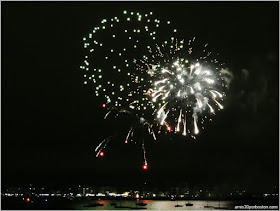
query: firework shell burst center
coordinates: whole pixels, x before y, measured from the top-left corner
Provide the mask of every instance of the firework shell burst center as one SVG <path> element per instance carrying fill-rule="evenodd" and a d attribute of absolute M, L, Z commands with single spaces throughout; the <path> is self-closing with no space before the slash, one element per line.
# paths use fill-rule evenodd
<path fill-rule="evenodd" d="M 199 45 L 195 43 L 196 38 L 187 39 L 179 34 L 179 30 L 173 27 L 169 20 L 160 20 L 155 17 L 152 12 L 144 13 L 123 11 L 122 16 L 101 20 L 100 25 L 95 27 L 87 36 L 83 38 L 85 54 L 83 63 L 80 67 L 84 72 L 84 84 L 92 86 L 96 96 L 103 101 L 101 107 L 108 109 L 105 119 L 113 112 L 131 114 L 137 119 L 137 124 L 132 125 L 124 139 L 126 144 L 134 136 L 137 126 L 145 127 L 156 141 L 156 134 L 164 130 L 171 131 L 195 139 L 208 115 L 215 115 L 217 111 L 223 109 L 222 103 L 227 85 L 223 69 L 224 64 L 220 63 L 217 58 L 217 54 L 213 54 L 208 48 L 208 44 Z M 111 138 L 105 138 L 97 147 L 95 151 L 99 157 Z M 144 154 L 144 163 L 147 164 L 145 146 L 143 140 L 142 147 Z"/>

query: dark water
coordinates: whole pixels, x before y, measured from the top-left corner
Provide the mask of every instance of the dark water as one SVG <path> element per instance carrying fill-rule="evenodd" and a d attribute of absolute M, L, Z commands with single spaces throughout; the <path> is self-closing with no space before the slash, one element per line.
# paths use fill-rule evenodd
<path fill-rule="evenodd" d="M 16 209 L 20 210 L 25 209 L 48 210 L 113 210 L 133 210 L 137 208 L 141 208 L 146 207 L 146 210 L 213 210 L 214 207 L 223 209 L 229 209 L 233 210 L 234 206 L 247 205 L 253 206 L 256 205 L 260 206 L 261 205 L 270 205 L 278 206 L 279 204 L 278 200 L 268 200 L 246 201 L 217 201 L 193 200 L 188 201 L 184 200 L 180 201 L 158 200 L 99 200 L 79 199 L 69 200 L 65 198 L 48 198 L 46 202 L 44 198 L 37 198 L 31 199 L 31 202 L 27 202 L 21 198 L 10 198 L 2 197 L 1 204 L 1 209 L 10 209 L 14 210 Z M 91 207 L 86 207 L 87 205 L 97 203 L 103 204 L 103 206 Z M 136 206 L 135 202 L 136 203 L 140 202 L 147 203 L 147 206 Z M 114 208 L 116 207 L 110 203 L 115 203 L 119 206 L 125 206 L 131 208 Z M 185 204 L 189 202 L 194 204 L 192 206 L 186 206 Z M 206 205 L 213 206 L 212 208 L 205 208 Z M 184 205 L 181 207 L 175 207 L 175 205 Z"/>
<path fill-rule="evenodd" d="M 207 205 L 207 201 L 189 201 L 191 203 L 193 203 L 193 206 L 188 207 L 184 204 L 188 203 L 188 201 L 177 201 L 157 200 L 142 200 L 139 202 L 142 202 L 147 203 L 147 207 L 146 205 L 147 210 L 198 210 L 205 209 L 204 206 Z M 111 203 L 117 203 L 117 205 L 125 206 L 129 206 L 133 208 L 136 208 L 136 200 L 134 201 L 129 200 L 125 201 L 101 200 L 97 202 L 105 205 L 101 207 L 85 207 L 83 206 L 90 203 L 87 203 L 83 204 L 83 203 L 75 205 L 75 209 L 90 210 L 114 210 L 118 209 L 123 210 L 127 210 L 127 208 L 121 209 L 123 208 L 116 208 L 113 206 L 111 206 Z M 227 207 L 231 208 L 234 204 L 230 201 L 221 201 L 220 203 L 220 207 Z M 213 206 L 219 206 L 219 201 L 210 201 L 209 200 L 208 205 Z M 174 206 L 178 204 L 179 205 L 183 205 L 183 207 L 176 207 Z M 138 208 L 142 206 L 137 206 Z"/>

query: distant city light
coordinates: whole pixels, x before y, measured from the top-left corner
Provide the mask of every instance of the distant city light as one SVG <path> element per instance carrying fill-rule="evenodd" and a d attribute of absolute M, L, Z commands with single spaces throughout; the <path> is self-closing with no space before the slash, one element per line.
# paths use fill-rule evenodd
<path fill-rule="evenodd" d="M 29 202 L 30 202 L 30 198 L 27 198 L 26 201 Z"/>
<path fill-rule="evenodd" d="M 140 198 L 140 195 L 137 193 L 135 197 L 138 198 Z"/>
<path fill-rule="evenodd" d="M 102 107 L 105 108 L 106 106 L 105 102 L 103 105 L 102 103 Z"/>
<path fill-rule="evenodd" d="M 100 156 L 104 156 L 104 152 L 100 152 Z"/>

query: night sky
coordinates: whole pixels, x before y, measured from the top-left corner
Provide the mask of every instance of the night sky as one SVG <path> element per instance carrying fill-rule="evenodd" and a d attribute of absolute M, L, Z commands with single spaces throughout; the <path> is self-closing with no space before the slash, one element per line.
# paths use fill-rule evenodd
<path fill-rule="evenodd" d="M 238 2 L 232 3 L 174 2 L 125 2 L 121 3 L 111 2 L 37 2 L 2 2 L 2 137 L 1 141 L 2 151 L 2 186 L 27 184 L 58 185 L 74 185 L 78 184 L 97 185 L 140 185 L 145 182 L 149 185 L 163 186 L 174 185 L 186 182 L 192 185 L 215 187 L 221 185 L 245 187 L 255 191 L 270 191 L 274 186 L 278 186 L 279 158 L 278 132 L 279 124 L 279 91 L 279 59 L 278 49 L 279 43 L 279 2 Z M 234 76 L 224 102 L 225 109 L 217 114 L 214 119 L 199 136 L 197 140 L 188 140 L 166 137 L 155 142 L 151 139 L 147 140 L 147 156 L 149 163 L 148 171 L 142 171 L 143 158 L 141 146 L 124 145 L 121 137 L 116 137 L 106 149 L 106 155 L 102 159 L 96 158 L 94 150 L 98 143 L 115 129 L 120 130 L 127 122 L 123 120 L 103 121 L 105 112 L 90 86 L 83 85 L 83 71 L 79 69 L 83 59 L 83 39 L 102 19 L 121 15 L 123 10 L 146 12 L 153 11 L 156 15 L 170 19 L 182 35 L 189 37 L 194 36 L 210 44 L 213 51 L 220 53 L 222 59 Z"/>

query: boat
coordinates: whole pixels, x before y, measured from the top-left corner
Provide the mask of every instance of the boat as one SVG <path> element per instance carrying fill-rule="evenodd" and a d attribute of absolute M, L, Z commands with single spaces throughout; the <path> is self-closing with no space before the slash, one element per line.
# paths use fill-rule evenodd
<path fill-rule="evenodd" d="M 136 205 L 141 206 L 146 206 L 147 204 L 148 203 L 138 202 L 140 203 L 135 203 Z"/>
<path fill-rule="evenodd" d="M 187 206 L 193 206 L 193 204 L 191 203 L 189 203 L 189 199 L 188 198 L 188 203 L 184 204 Z"/>
<path fill-rule="evenodd" d="M 206 206 L 203 207 L 205 208 L 214 208 L 214 206 L 210 206 L 206 205 Z"/>
<path fill-rule="evenodd" d="M 208 199 L 207 201 L 207 205 L 203 207 L 206 208 L 214 208 L 214 206 L 209 206 L 208 203 Z"/>
<path fill-rule="evenodd" d="M 177 205 L 179 204 L 175 205 L 175 207 L 183 207 L 183 205 Z"/>
<path fill-rule="evenodd" d="M 183 207 L 183 205 L 179 205 L 177 200 L 177 205 L 174 206 L 177 207 Z"/>

